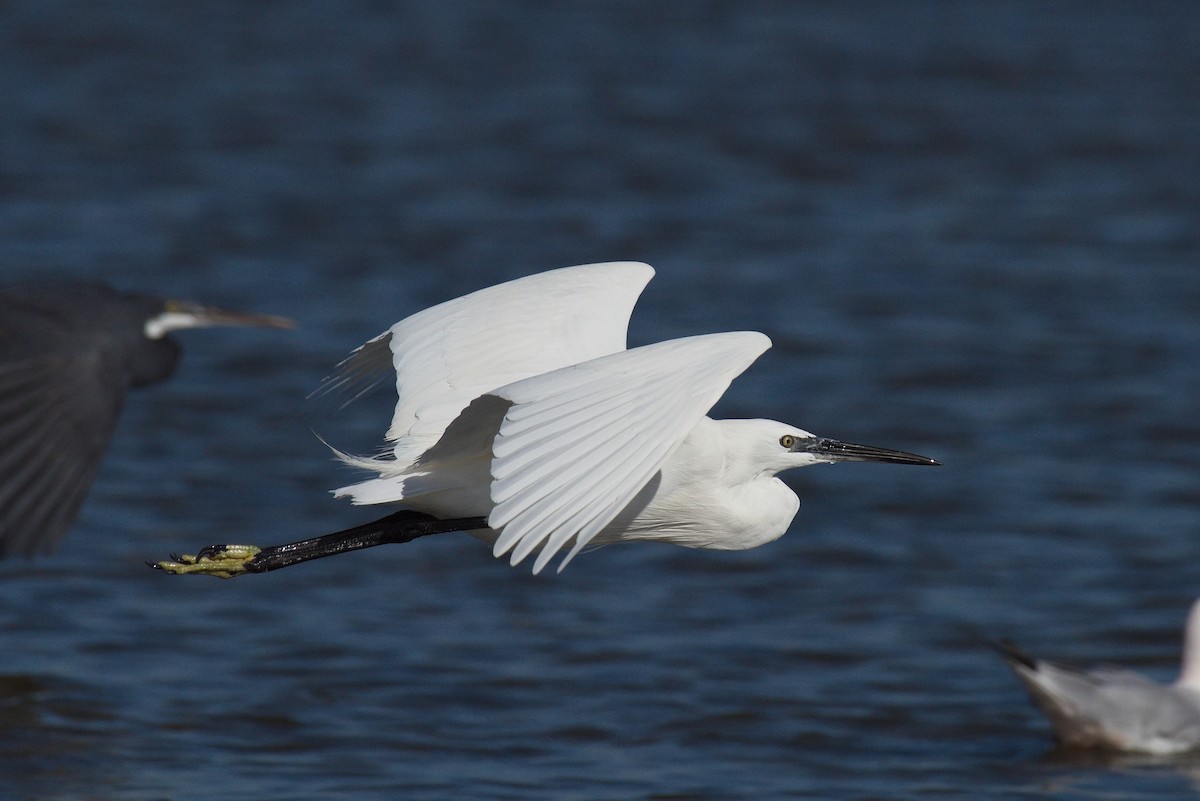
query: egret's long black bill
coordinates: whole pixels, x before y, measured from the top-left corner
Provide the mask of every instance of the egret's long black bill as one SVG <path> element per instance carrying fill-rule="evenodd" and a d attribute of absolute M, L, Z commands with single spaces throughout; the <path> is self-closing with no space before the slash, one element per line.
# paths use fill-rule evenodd
<path fill-rule="evenodd" d="M 927 457 L 907 452 L 816 437 L 816 441 L 809 446 L 809 450 L 833 461 L 871 461 L 901 464 L 926 465 L 941 465 L 938 461 Z"/>
<path fill-rule="evenodd" d="M 207 573 L 227 578 L 244 573 L 261 573 L 328 556 L 380 545 L 408 542 L 423 536 L 454 531 L 467 531 L 488 527 L 486 518 L 479 517 L 444 520 L 413 511 L 403 510 L 373 522 L 342 531 L 288 544 L 268 547 L 213 545 L 200 550 L 195 556 L 173 557 L 172 561 L 147 563 L 152 567 L 174 573 Z"/>

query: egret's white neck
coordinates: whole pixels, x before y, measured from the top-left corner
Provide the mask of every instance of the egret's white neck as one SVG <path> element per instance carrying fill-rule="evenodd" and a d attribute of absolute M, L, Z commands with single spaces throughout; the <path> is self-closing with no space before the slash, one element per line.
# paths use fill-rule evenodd
<path fill-rule="evenodd" d="M 775 471 L 774 466 L 769 459 L 763 457 L 762 452 L 766 449 L 762 443 L 764 436 L 757 420 L 719 420 L 711 421 L 716 432 L 720 434 L 724 465 L 725 480 L 732 486 L 748 483 L 765 475 L 774 475 Z"/>

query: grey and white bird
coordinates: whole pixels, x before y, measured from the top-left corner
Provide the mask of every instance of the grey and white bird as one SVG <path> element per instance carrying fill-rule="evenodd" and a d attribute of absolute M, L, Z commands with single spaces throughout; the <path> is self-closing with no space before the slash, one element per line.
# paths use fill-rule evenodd
<path fill-rule="evenodd" d="M 1135 672 L 1117 668 L 1101 668 L 1085 671 L 1030 657 L 1008 641 L 1000 645 L 1006 660 L 1050 722 L 1057 740 L 1066 747 L 1163 755 L 1178 754 L 1200 748 L 1200 600 L 1192 604 L 1184 631 L 1182 665 L 1179 677 L 1173 684 L 1161 684 Z"/>
<path fill-rule="evenodd" d="M 292 327 L 290 319 L 229 311 L 141 294 L 120 292 L 103 285 L 46 282 L 17 285 L 0 290 L 0 558 L 48 553 L 58 545 L 76 516 L 95 477 L 129 389 L 164 380 L 174 373 L 181 356 L 180 346 L 166 334 L 179 329 L 218 325 Z"/>
<path fill-rule="evenodd" d="M 627 541 L 660 541 L 693 548 L 740 550 L 768 543 L 786 532 L 801 502 L 776 475 L 783 470 L 826 462 L 861 460 L 933 466 L 935 460 L 905 452 L 841 442 L 770 420 L 713 420 L 705 415 L 734 379 L 771 345 L 765 334 L 745 331 L 697 336 L 626 349 L 626 331 L 633 306 L 654 272 L 647 264 L 619 262 L 571 267 L 528 276 L 448 301 L 410 316 L 356 350 L 325 387 L 360 393 L 393 370 L 398 398 L 382 456 L 361 457 L 339 454 L 346 463 L 370 471 L 375 477 L 335 491 L 356 503 L 396 505 L 402 511 L 374 523 L 307 541 L 264 549 L 253 546 L 211 546 L 198 554 L 153 565 L 173 573 L 197 572 L 223 576 L 265 571 L 330 554 L 452 530 L 470 531 L 515 565 L 535 553 L 534 573 L 564 552 L 559 570 L 586 546 Z"/>

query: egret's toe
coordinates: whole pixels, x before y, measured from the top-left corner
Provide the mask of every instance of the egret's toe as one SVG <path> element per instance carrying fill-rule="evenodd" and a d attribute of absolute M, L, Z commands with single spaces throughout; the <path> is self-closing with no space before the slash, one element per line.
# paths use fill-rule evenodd
<path fill-rule="evenodd" d="M 247 564 L 261 551 L 260 547 L 249 545 L 220 545 L 204 547 L 197 555 L 184 554 L 173 559 L 150 563 L 150 566 L 172 574 L 197 574 L 210 575 L 222 578 L 230 578 L 247 572 Z"/>

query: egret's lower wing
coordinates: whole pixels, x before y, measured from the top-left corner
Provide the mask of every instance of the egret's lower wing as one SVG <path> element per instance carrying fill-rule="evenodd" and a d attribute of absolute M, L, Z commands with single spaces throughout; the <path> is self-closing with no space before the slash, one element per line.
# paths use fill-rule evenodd
<path fill-rule="evenodd" d="M 503 529 L 493 549 L 497 557 L 511 550 L 514 565 L 541 544 L 534 571 L 539 571 L 570 538 L 576 539 L 571 557 L 621 512 L 725 391 L 730 382 L 770 346 L 769 338 L 756 332 L 731 332 L 678 339 L 623 351 L 511 384 L 490 393 L 512 402 L 493 445 L 491 529 Z"/>

